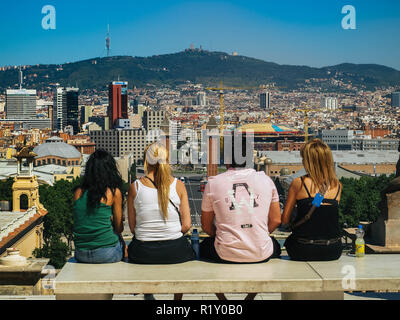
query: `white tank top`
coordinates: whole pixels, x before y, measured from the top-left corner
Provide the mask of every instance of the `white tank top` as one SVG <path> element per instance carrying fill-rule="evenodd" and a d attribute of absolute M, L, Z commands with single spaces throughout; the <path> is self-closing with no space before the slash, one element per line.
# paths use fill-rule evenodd
<path fill-rule="evenodd" d="M 134 184 L 136 192 L 136 196 L 134 200 L 134 205 L 136 212 L 136 217 L 135 238 L 141 241 L 155 241 L 174 240 L 182 237 L 180 218 L 178 213 L 171 203 L 168 204 L 168 219 L 165 220 L 162 212 L 159 207 L 157 189 L 148 187 L 141 183 L 140 180 L 136 180 Z M 180 206 L 180 199 L 177 193 L 176 188 L 177 179 L 175 178 L 174 182 L 170 185 L 170 198 L 177 207 L 178 209 Z"/>

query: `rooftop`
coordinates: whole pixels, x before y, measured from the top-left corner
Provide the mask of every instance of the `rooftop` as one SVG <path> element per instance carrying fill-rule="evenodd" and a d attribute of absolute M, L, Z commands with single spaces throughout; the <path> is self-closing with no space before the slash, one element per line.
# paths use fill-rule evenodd
<path fill-rule="evenodd" d="M 399 159 L 399 151 L 384 151 L 386 152 L 378 151 L 332 151 L 333 155 L 334 161 L 338 163 L 357 164 L 373 164 L 392 163 L 396 163 Z M 302 164 L 302 159 L 299 151 L 259 151 L 258 154 L 260 156 L 265 156 L 270 157 L 273 163 Z"/>
<path fill-rule="evenodd" d="M 36 214 L 36 208 L 34 207 L 25 212 L 16 212 L 0 211 L 0 243 L 11 233 L 18 228 L 24 224 Z"/>
<path fill-rule="evenodd" d="M 69 159 L 73 159 L 80 158 L 81 154 L 75 147 L 63 142 L 52 142 L 54 141 L 58 141 L 53 139 L 51 142 L 47 142 L 38 146 L 34 148 L 34 152 L 38 155 L 37 156 L 36 158 L 40 158 L 50 156 L 55 156 L 60 158 Z"/>
<path fill-rule="evenodd" d="M 254 131 L 254 133 L 259 134 L 298 134 L 301 132 L 285 125 L 266 123 L 257 123 L 255 124 L 248 124 L 244 125 L 239 128 L 239 131 L 243 131 L 250 130 Z"/>

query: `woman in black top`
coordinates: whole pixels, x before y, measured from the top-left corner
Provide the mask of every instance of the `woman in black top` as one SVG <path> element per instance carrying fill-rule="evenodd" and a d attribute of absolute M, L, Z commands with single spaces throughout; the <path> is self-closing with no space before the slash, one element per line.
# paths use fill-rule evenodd
<path fill-rule="evenodd" d="M 293 228 L 292 234 L 286 239 L 285 246 L 289 256 L 292 260 L 305 261 L 326 261 L 339 259 L 342 253 L 341 234 L 341 230 L 339 226 L 338 208 L 341 192 L 341 185 L 336 176 L 334 169 L 333 159 L 331 151 L 325 143 L 318 139 L 314 139 L 306 144 L 301 151 L 302 161 L 308 175 L 303 177 L 297 178 L 291 184 L 282 219 L 284 224 L 288 224 L 291 220 L 291 214 L 296 203 L 297 205 L 297 216 L 291 224 Z M 310 216 L 309 220 L 304 219 L 312 207 L 312 203 L 317 193 L 324 194 L 324 198 L 321 204 Z"/>

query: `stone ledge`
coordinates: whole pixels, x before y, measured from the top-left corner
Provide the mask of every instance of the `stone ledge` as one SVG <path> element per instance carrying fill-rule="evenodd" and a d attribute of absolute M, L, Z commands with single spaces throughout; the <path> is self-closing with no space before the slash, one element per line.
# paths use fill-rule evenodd
<path fill-rule="evenodd" d="M 36 285 L 39 280 L 42 276 L 42 272 L 44 268 L 48 263 L 50 259 L 27 259 L 27 265 L 18 267 L 0 266 L 0 285 L 4 286 L 15 285 L 27 285 L 32 286 Z"/>
<path fill-rule="evenodd" d="M 240 265 L 209 263 L 201 261 L 195 261 L 174 265 L 139 265 L 123 263 L 100 265 L 88 265 L 76 263 L 68 263 L 56 278 L 55 295 L 72 294 L 83 295 L 106 294 L 150 293 L 161 294 L 182 292 L 183 293 L 247 293 L 254 292 L 283 293 L 298 292 L 302 293 L 311 292 L 368 291 L 398 291 L 400 287 L 400 255 L 367 255 L 363 258 L 343 255 L 339 260 L 323 262 L 299 262 L 288 260 L 285 256 L 280 259 L 273 259 L 266 263 Z M 343 280 L 350 267 L 354 272 L 354 288 L 343 288 Z"/>

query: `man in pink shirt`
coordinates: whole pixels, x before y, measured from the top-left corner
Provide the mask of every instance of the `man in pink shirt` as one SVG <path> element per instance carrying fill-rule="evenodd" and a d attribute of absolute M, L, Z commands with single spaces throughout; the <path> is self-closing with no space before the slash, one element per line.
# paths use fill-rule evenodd
<path fill-rule="evenodd" d="M 246 163 L 238 164 L 233 159 L 231 164 L 226 164 L 228 171 L 214 177 L 210 177 L 205 189 L 202 202 L 202 230 L 210 236 L 203 241 L 200 246 L 200 257 L 218 262 L 243 263 L 251 263 L 267 261 L 271 258 L 279 258 L 281 251 L 279 243 L 269 236 L 281 223 L 281 217 L 278 192 L 272 180 L 263 172 L 257 172 L 253 169 L 245 168 Z M 246 152 L 245 142 L 243 142 L 242 155 Z M 253 297 L 256 295 L 249 295 L 248 298 Z"/>

